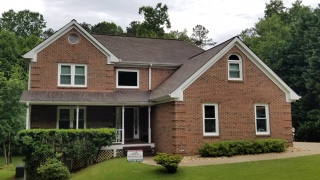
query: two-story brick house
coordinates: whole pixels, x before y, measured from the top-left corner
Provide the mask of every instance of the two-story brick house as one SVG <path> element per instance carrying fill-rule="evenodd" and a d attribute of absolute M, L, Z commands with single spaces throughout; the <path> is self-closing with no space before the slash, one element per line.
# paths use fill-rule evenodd
<path fill-rule="evenodd" d="M 23 56 L 29 63 L 29 89 L 23 93 L 20 101 L 27 105 L 26 129 L 41 128 L 89 128 L 112 127 L 117 129 L 118 137 L 113 146 L 103 148 L 110 151 L 114 154 L 121 152 L 124 147 L 137 146 L 152 146 L 157 152 L 182 153 L 187 155 L 198 154 L 197 149 L 206 142 L 212 141 L 265 138 L 280 138 L 285 139 L 292 144 L 291 102 L 299 99 L 298 95 L 292 90 L 245 45 L 238 37 L 232 38 L 206 51 L 184 41 L 176 40 L 100 35 L 93 35 L 84 30 L 77 22 L 73 20 L 49 38 Z"/>

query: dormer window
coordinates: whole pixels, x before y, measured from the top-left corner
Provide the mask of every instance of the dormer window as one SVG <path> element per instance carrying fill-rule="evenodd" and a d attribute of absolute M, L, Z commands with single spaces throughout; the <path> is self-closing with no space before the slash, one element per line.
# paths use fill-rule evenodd
<path fill-rule="evenodd" d="M 233 55 L 235 54 L 231 55 L 230 55 L 228 59 L 228 79 L 231 80 L 243 80 L 242 69 L 242 62 L 241 58 L 237 55 Z"/>
<path fill-rule="evenodd" d="M 139 70 L 134 70 L 122 69 L 118 69 L 117 72 L 117 88 L 139 88 Z"/>

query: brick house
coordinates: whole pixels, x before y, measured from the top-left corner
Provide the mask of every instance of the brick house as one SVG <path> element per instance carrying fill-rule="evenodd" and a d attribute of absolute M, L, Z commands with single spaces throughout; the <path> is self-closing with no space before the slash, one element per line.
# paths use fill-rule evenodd
<path fill-rule="evenodd" d="M 117 129 L 118 136 L 113 145 L 102 149 L 115 155 L 122 152 L 125 147 L 144 146 L 155 148 L 156 152 L 178 153 L 188 155 L 198 154 L 198 148 L 206 142 L 230 140 L 265 138 L 280 138 L 292 143 L 291 102 L 299 99 L 298 95 L 291 89 L 247 47 L 238 37 L 232 38 L 206 51 L 186 42 L 178 40 L 158 39 L 88 34 L 74 19 L 49 38 L 23 56 L 29 64 L 29 88 L 22 94 L 20 102 L 27 104 L 26 129 L 43 128 L 90 128 L 111 127 Z"/>

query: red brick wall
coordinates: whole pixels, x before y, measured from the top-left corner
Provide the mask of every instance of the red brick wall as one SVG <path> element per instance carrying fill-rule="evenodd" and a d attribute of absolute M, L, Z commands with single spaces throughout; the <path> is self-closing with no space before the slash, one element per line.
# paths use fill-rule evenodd
<path fill-rule="evenodd" d="M 160 83 L 166 79 L 173 73 L 177 70 L 173 69 L 158 69 L 154 68 L 153 70 L 152 68 L 152 75 L 151 73 L 152 81 L 152 89 L 156 88 Z"/>
<path fill-rule="evenodd" d="M 233 47 L 230 51 L 217 62 L 202 75 L 191 85 L 184 91 L 184 101 L 180 102 L 164 104 L 162 107 L 175 107 L 177 113 L 174 115 L 174 124 L 167 122 L 163 123 L 160 132 L 171 127 L 175 128 L 172 132 L 175 139 L 167 135 L 156 134 L 163 138 L 161 142 L 174 141 L 172 144 L 180 145 L 180 149 L 175 145 L 175 153 L 182 153 L 183 151 L 187 154 L 198 154 L 198 148 L 206 142 L 229 140 L 265 138 L 280 138 L 285 139 L 292 143 L 291 120 L 291 110 L 290 103 L 286 103 L 285 94 L 236 47 Z M 219 123 L 220 132 L 218 137 L 203 137 L 203 118 L 202 103 L 218 103 Z M 255 114 L 254 107 L 255 103 L 265 103 L 269 104 L 270 124 L 270 135 L 266 136 L 262 136 L 256 135 L 255 128 Z M 243 81 L 239 82 L 233 81 L 228 81 L 228 63 L 227 58 L 232 53 L 236 53 L 240 55 L 243 61 Z M 162 108 L 162 116 L 171 113 L 170 108 L 166 109 Z M 159 128 L 158 123 L 162 119 L 157 116 L 153 120 L 156 124 L 156 128 Z M 157 148 L 162 149 L 163 143 L 159 143 L 155 141 Z M 153 129 L 153 131 L 158 131 L 158 129 Z"/>

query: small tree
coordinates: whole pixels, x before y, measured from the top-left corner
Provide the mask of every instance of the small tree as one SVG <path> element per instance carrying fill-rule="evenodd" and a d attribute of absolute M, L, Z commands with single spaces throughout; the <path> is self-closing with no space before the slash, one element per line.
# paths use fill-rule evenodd
<path fill-rule="evenodd" d="M 45 180 L 65 180 L 69 178 L 70 177 L 70 173 L 67 166 L 65 165 L 60 161 L 56 158 L 48 158 L 45 163 L 38 168 L 37 171 L 40 177 L 40 179 Z"/>
<path fill-rule="evenodd" d="M 207 36 L 209 32 L 210 31 L 203 26 L 201 25 L 196 25 L 193 29 L 193 31 L 191 37 L 191 41 L 196 45 L 201 48 L 203 48 L 208 45 L 213 46 L 217 43 L 215 42 L 213 42 L 213 40 Z"/>

